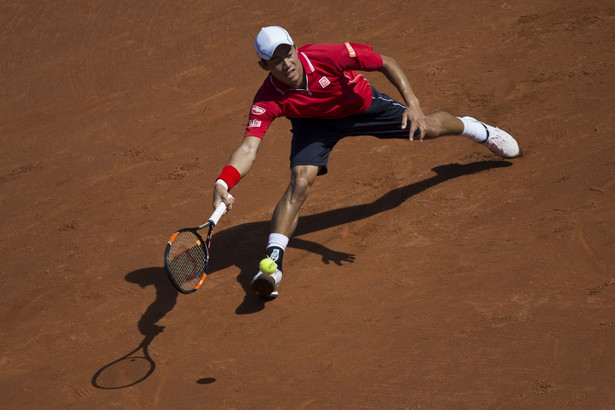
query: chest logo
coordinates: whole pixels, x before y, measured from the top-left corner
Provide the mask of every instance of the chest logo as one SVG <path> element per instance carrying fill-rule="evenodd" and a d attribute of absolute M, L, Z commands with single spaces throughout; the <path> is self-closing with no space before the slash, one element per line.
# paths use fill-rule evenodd
<path fill-rule="evenodd" d="M 325 77 L 322 77 L 319 81 L 319 82 L 322 87 L 322 88 L 326 88 L 327 86 L 331 84 L 329 79 Z"/>
<path fill-rule="evenodd" d="M 251 109 L 251 113 L 255 115 L 261 115 L 265 113 L 266 111 L 267 110 L 257 105 L 253 105 Z"/>

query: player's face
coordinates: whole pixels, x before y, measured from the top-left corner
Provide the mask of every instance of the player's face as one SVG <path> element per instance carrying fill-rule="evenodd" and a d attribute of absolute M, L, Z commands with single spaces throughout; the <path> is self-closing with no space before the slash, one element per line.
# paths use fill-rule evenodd
<path fill-rule="evenodd" d="M 305 81 L 304 70 L 298 56 L 297 50 L 295 46 L 285 45 L 279 45 L 270 59 L 266 61 L 267 68 L 275 78 L 290 88 L 302 88 Z"/>

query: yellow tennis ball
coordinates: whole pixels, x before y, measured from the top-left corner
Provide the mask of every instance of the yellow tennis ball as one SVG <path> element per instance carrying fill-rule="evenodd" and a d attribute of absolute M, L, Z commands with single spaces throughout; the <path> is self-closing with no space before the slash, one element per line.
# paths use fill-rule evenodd
<path fill-rule="evenodd" d="M 266 258 L 261 260 L 259 264 L 259 268 L 262 273 L 267 274 L 269 275 L 274 273 L 275 272 L 277 268 L 277 264 L 273 260 L 269 258 Z"/>

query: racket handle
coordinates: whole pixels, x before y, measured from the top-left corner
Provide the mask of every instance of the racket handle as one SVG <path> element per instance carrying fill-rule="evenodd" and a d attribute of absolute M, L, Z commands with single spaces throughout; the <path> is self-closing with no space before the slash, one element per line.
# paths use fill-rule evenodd
<path fill-rule="evenodd" d="M 211 222 L 212 226 L 215 226 L 218 222 L 226 210 L 227 209 L 226 205 L 222 201 L 216 208 L 209 220 Z"/>

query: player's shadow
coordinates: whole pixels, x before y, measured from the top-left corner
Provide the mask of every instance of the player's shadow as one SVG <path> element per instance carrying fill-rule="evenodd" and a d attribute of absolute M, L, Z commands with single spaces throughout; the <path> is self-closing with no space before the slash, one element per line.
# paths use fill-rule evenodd
<path fill-rule="evenodd" d="M 352 262 L 355 255 L 330 249 L 323 245 L 299 238 L 299 236 L 363 219 L 393 209 L 412 197 L 432 187 L 452 179 L 493 169 L 511 166 L 511 162 L 501 161 L 480 161 L 467 164 L 449 164 L 431 168 L 435 175 L 429 178 L 392 190 L 370 203 L 351 206 L 330 210 L 317 214 L 300 217 L 298 226 L 289 244 L 290 247 L 302 249 L 319 254 L 325 263 L 335 263 L 340 265 L 344 262 Z M 256 272 L 257 262 L 263 257 L 270 226 L 270 221 L 260 221 L 236 226 L 216 232 L 212 242 L 210 274 L 235 265 L 241 270 L 237 279 L 246 293 L 242 303 L 236 310 L 236 314 L 248 314 L 262 310 L 266 302 L 249 289 L 249 285 Z"/>
<path fill-rule="evenodd" d="M 127 282 L 135 283 L 142 288 L 153 286 L 156 292 L 156 298 L 147 308 L 141 317 L 138 322 L 138 328 L 141 334 L 145 336 L 156 335 L 162 332 L 164 328 L 156 324 L 169 312 L 173 309 L 176 303 L 178 292 L 171 284 L 163 267 L 152 267 L 134 271 L 127 274 L 125 278 Z"/>
<path fill-rule="evenodd" d="M 149 305 L 139 320 L 137 326 L 140 333 L 145 337 L 138 347 L 126 355 L 106 365 L 96 372 L 92 379 L 92 386 L 103 389 L 117 389 L 131 386 L 139 383 L 151 375 L 155 368 L 155 361 L 149 356 L 148 348 L 155 337 L 163 331 L 164 327 L 157 324 L 166 314 L 172 310 L 176 303 L 178 292 L 170 283 L 163 267 L 152 267 L 137 270 L 127 274 L 125 278 L 127 282 L 135 283 L 142 288 L 153 286 L 156 292 L 155 300 Z"/>

